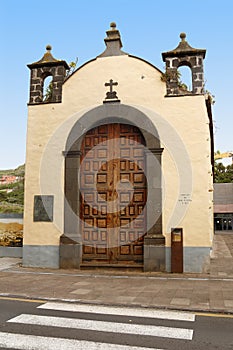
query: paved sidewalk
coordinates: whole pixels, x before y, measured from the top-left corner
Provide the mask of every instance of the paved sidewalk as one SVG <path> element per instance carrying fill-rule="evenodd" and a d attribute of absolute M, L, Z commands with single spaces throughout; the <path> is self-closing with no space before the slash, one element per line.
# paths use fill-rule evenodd
<path fill-rule="evenodd" d="M 219 233 L 214 236 L 213 246 L 213 250 L 211 258 L 210 270 L 210 274 L 211 276 L 228 277 L 233 278 L 233 234 L 225 234 Z"/>
<path fill-rule="evenodd" d="M 5 258 L 0 258 L 0 296 L 10 296 L 23 297 L 37 299 L 50 299 L 115 305 L 140 306 L 198 311 L 225 313 L 233 313 L 233 235 L 225 234 L 215 235 L 214 246 L 211 261 L 209 274 L 179 274 L 157 273 L 132 273 L 97 271 L 63 270 L 21 268 L 19 259 Z"/>

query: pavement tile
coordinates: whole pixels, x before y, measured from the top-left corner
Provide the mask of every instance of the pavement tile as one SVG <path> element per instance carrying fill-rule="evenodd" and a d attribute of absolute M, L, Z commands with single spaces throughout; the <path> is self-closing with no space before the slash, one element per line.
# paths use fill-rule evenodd
<path fill-rule="evenodd" d="M 224 300 L 224 304 L 228 309 L 228 307 L 233 308 L 233 300 Z"/>
<path fill-rule="evenodd" d="M 81 282 L 77 282 L 72 285 L 76 286 L 86 286 L 92 284 L 91 282 L 83 281 L 79 281 Z"/>
<path fill-rule="evenodd" d="M 205 311 L 209 311 L 210 309 L 210 307 L 208 303 L 198 303 L 200 304 L 196 304 L 194 307 L 192 304 L 192 308 L 196 307 L 195 308 L 195 309 Z"/>
<path fill-rule="evenodd" d="M 82 295 L 90 293 L 92 291 L 89 289 L 78 289 L 71 292 L 73 294 Z"/>
<path fill-rule="evenodd" d="M 231 292 L 229 291 L 230 292 L 223 290 L 222 294 L 223 292 L 223 299 L 226 300 L 232 300 L 233 298 L 233 289 Z"/>
<path fill-rule="evenodd" d="M 134 292 L 135 291 L 139 292 L 143 292 L 145 287 L 131 287 L 130 290 Z M 146 288 L 145 290 L 147 290 Z"/>
<path fill-rule="evenodd" d="M 181 290 L 182 290 L 187 293 L 192 292 L 194 288 L 193 285 L 193 283 L 190 283 L 190 280 L 189 283 L 186 283 L 186 281 L 182 281 L 182 283 L 180 283 L 179 288 Z"/>
<path fill-rule="evenodd" d="M 156 294 L 141 292 L 142 293 L 138 293 L 135 297 L 137 298 L 141 298 L 146 300 L 150 298 L 150 299 L 154 299 L 152 298 L 156 297 Z M 132 295 L 131 292 L 130 294 Z"/>
<path fill-rule="evenodd" d="M 160 289 L 154 288 L 156 289 L 151 289 L 145 288 L 141 290 L 142 293 L 149 294 L 155 294 L 160 292 L 161 291 L 161 287 Z M 131 288 L 130 289 L 131 291 Z"/>
<path fill-rule="evenodd" d="M 193 289 L 188 288 L 186 289 L 178 289 L 176 290 L 176 294 L 175 296 L 179 298 L 191 297 L 190 296 L 192 295 L 193 291 Z"/>
<path fill-rule="evenodd" d="M 192 297 L 192 302 L 199 304 L 203 303 L 204 304 L 209 303 L 210 299 L 209 301 L 209 296 L 205 296 L 207 297 Z"/>
<path fill-rule="evenodd" d="M 170 305 L 170 303 L 172 299 L 173 298 L 160 297 L 156 297 L 152 299 L 152 304 L 155 305 L 160 306 L 158 305 L 163 306 Z"/>
<path fill-rule="evenodd" d="M 209 305 L 211 309 L 222 309 L 222 311 L 225 307 L 225 305 L 223 301 L 224 300 L 210 300 L 210 301 Z"/>
<path fill-rule="evenodd" d="M 135 300 L 135 297 L 125 296 L 118 296 L 115 298 L 116 302 L 125 303 L 130 303 Z"/>
<path fill-rule="evenodd" d="M 124 293 L 118 293 L 115 295 L 129 297 L 133 297 L 133 298 L 137 297 L 142 294 L 143 297 L 147 298 L 150 294 L 141 292 L 133 291 L 135 292 L 129 291 L 124 292 L 126 293 L 122 292 Z"/>
<path fill-rule="evenodd" d="M 170 304 L 173 305 L 180 305 L 189 306 L 190 304 L 190 299 L 186 298 L 180 298 L 176 297 L 172 299 Z"/>
<path fill-rule="evenodd" d="M 210 299 L 209 304 L 211 307 L 219 307 L 224 308 L 225 305 L 223 299 L 219 299 L 215 300 L 216 299 Z"/>

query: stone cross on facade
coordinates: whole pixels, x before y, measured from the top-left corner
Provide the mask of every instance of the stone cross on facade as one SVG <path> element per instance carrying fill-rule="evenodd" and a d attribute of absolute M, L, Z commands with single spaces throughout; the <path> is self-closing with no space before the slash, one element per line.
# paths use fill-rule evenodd
<path fill-rule="evenodd" d="M 118 84 L 117 82 L 113 82 L 113 79 L 110 79 L 109 83 L 107 83 L 109 82 L 105 83 L 105 86 L 110 88 L 110 92 L 109 90 L 106 94 L 106 96 L 105 100 L 118 100 L 118 98 L 116 94 L 117 94 L 116 91 L 113 91 L 113 86 L 117 86 Z"/>

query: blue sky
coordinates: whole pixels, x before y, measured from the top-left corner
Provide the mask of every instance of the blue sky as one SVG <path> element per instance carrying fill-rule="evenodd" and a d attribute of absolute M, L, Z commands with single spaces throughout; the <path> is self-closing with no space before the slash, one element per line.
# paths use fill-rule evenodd
<path fill-rule="evenodd" d="M 162 0 L 119 0 L 115 1 L 105 0 L 41 0 L 37 2 L 29 0 L 0 0 L 0 7 L 1 18 L 0 27 L 2 53 L 0 58 L 1 68 L 1 85 L 0 89 L 1 100 L 0 107 L 1 129 L 0 146 L 1 150 L 0 163 L 0 169 L 14 168 L 25 162 L 27 115 L 27 107 L 29 92 L 29 70 L 26 65 L 38 60 L 43 56 L 47 44 L 52 44 L 54 57 L 65 60 L 69 63 L 78 57 L 78 66 L 101 53 L 105 49 L 104 39 L 110 22 L 115 21 L 121 33 L 124 51 L 143 58 L 155 65 L 160 69 L 164 71 L 164 63 L 161 57 L 162 52 L 171 50 L 178 45 L 180 32 L 186 32 L 189 44 L 194 47 L 207 49 L 204 69 L 205 75 L 206 87 L 215 97 L 216 102 L 213 108 L 213 115 L 215 123 L 215 148 L 224 151 L 233 151 L 232 133 L 233 121 L 232 108 L 231 104 L 233 73 L 231 61 L 233 54 L 232 36 L 233 30 L 233 1 L 229 0 L 216 1 L 206 0 Z"/>

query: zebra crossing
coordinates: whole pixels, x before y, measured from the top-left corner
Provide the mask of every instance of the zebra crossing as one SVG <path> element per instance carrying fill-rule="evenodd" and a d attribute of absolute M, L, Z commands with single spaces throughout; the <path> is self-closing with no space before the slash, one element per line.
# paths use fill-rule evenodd
<path fill-rule="evenodd" d="M 161 346 L 161 339 L 167 339 L 174 341 L 185 341 L 189 343 L 192 341 L 194 332 L 193 327 L 195 320 L 195 315 L 191 313 L 140 308 L 114 307 L 108 306 L 52 302 L 47 302 L 39 305 L 35 309 L 35 313 L 22 313 L 7 320 L 6 324 L 13 327 L 9 332 L 0 332 L 0 348 L 8 349 L 31 350 L 65 350 L 81 349 L 90 350 L 147 350 L 152 349 L 161 350 L 165 349 Z M 149 347 L 137 343 L 140 336 L 150 340 Z M 93 335 L 98 334 L 102 336 L 94 340 Z M 29 334 L 23 334 L 26 328 Z M 87 319 L 82 315 L 88 315 Z M 170 327 L 173 322 L 174 326 Z"/>
<path fill-rule="evenodd" d="M 61 338 L 46 337 L 29 335 L 12 335 L 2 332 L 4 333 L 0 333 L 0 343 L 1 347 L 4 346 L 4 349 L 12 349 L 41 350 L 98 350 L 151 350 L 151 348 L 140 347 L 119 345 L 117 344 L 111 344 L 79 340 L 73 340 Z M 163 350 L 161 349 L 154 349 L 157 350 Z"/>

